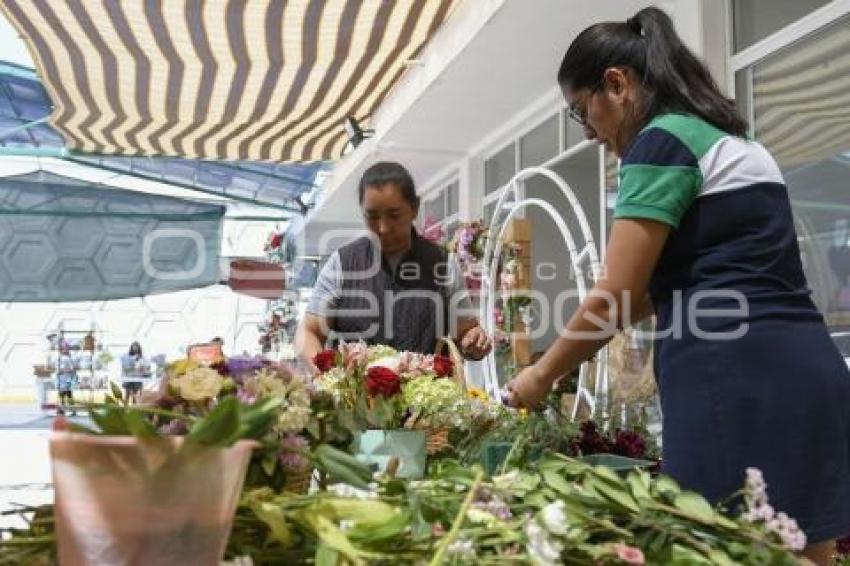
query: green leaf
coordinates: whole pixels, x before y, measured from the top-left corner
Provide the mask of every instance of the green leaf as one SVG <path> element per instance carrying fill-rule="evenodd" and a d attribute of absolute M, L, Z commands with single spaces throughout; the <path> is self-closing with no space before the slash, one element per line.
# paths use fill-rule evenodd
<path fill-rule="evenodd" d="M 274 424 L 277 416 L 276 412 L 284 400 L 278 397 L 273 397 L 261 400 L 250 406 L 240 408 L 240 423 L 239 438 L 254 439 L 258 439 L 264 436 L 271 428 Z"/>
<path fill-rule="evenodd" d="M 689 566 L 706 565 L 711 564 L 711 561 L 701 553 L 691 548 L 683 546 L 679 544 L 673 544 L 670 550 L 670 556 L 666 563 L 670 566 Z"/>
<path fill-rule="evenodd" d="M 626 482 L 633 496 L 639 501 L 651 500 L 652 498 L 649 489 L 649 484 L 648 475 L 645 480 L 637 471 L 632 471 L 627 474 L 626 478 Z"/>
<path fill-rule="evenodd" d="M 156 429 L 151 422 L 147 419 L 143 413 L 133 410 L 129 410 L 125 416 L 125 420 L 127 427 L 132 435 L 141 438 L 157 438 L 159 435 Z"/>
<path fill-rule="evenodd" d="M 110 386 L 111 394 L 114 399 L 119 402 L 123 402 L 124 400 L 122 390 L 115 382 L 111 381 L 109 382 Z"/>
<path fill-rule="evenodd" d="M 266 502 L 258 502 L 251 504 L 251 509 L 256 516 L 269 527 L 271 538 L 279 543 L 286 548 L 292 547 L 295 543 L 295 536 L 291 528 L 287 523 L 284 515 L 279 505 Z"/>
<path fill-rule="evenodd" d="M 214 446 L 227 446 L 233 443 L 237 438 L 240 426 L 239 417 L 239 404 L 235 397 L 227 397 L 220 402 L 206 417 L 196 422 L 191 431 L 187 436 L 187 440 L 203 445 Z"/>
<path fill-rule="evenodd" d="M 263 471 L 267 476 L 271 477 L 274 473 L 278 463 L 278 454 L 273 451 L 269 451 L 262 455 L 261 466 Z"/>
<path fill-rule="evenodd" d="M 709 551 L 709 558 L 714 565 L 721 566 L 735 566 L 736 562 L 731 559 L 724 551 L 718 548 L 711 548 Z"/>
<path fill-rule="evenodd" d="M 675 497 L 681 490 L 676 481 L 667 476 L 659 476 L 654 482 L 655 491 L 660 495 L 666 496 L 671 500 L 675 498 Z"/>
<path fill-rule="evenodd" d="M 715 512 L 709 503 L 700 495 L 694 492 L 688 491 L 684 491 L 675 496 L 674 505 L 682 511 L 706 523 L 714 524 Z"/>
<path fill-rule="evenodd" d="M 563 495 L 569 496 L 573 490 L 567 481 L 557 472 L 550 469 L 542 471 L 542 475 L 545 483 L 554 490 Z"/>
<path fill-rule="evenodd" d="M 329 474 L 332 480 L 343 482 L 365 490 L 372 478 L 372 473 L 369 466 L 350 455 L 326 444 L 317 447 L 313 452 L 314 463 L 319 468 Z"/>
<path fill-rule="evenodd" d="M 101 434 L 108 435 L 131 435 L 130 429 L 125 419 L 125 412 L 123 408 L 111 405 L 106 405 L 100 408 L 90 411 L 90 417 L 95 424 L 100 430 Z"/>
<path fill-rule="evenodd" d="M 588 476 L 585 481 L 585 486 L 595 491 L 608 500 L 618 505 L 631 513 L 640 514 L 640 507 L 634 499 L 626 489 L 622 487 L 617 487 L 603 480 L 592 476 Z"/>
<path fill-rule="evenodd" d="M 348 539 L 343 531 L 342 531 L 325 516 L 316 514 L 309 515 L 309 511 L 299 513 L 299 515 L 304 521 L 312 526 L 317 537 L 322 543 L 344 555 L 353 565 L 357 566 L 366 565 L 361 557 L 370 555 L 357 549 Z"/>
<path fill-rule="evenodd" d="M 339 552 L 324 543 L 320 542 L 317 546 L 315 557 L 315 566 L 337 566 L 339 559 Z"/>

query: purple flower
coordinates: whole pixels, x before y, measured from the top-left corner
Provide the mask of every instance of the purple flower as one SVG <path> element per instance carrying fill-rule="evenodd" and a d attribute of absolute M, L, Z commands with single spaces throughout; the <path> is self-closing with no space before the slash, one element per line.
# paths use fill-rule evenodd
<path fill-rule="evenodd" d="M 306 469 L 309 465 L 309 460 L 307 456 L 309 452 L 309 445 L 306 439 L 299 435 L 291 434 L 286 434 L 281 441 L 281 447 L 280 460 L 281 464 L 285 470 L 298 471 Z"/>
<path fill-rule="evenodd" d="M 174 419 L 168 423 L 159 427 L 158 430 L 160 434 L 175 436 L 181 436 L 187 434 L 189 431 L 186 422 L 180 419 Z"/>
<path fill-rule="evenodd" d="M 261 358 L 247 357 L 232 357 L 227 360 L 226 366 L 226 370 L 229 375 L 238 381 L 247 374 L 252 373 L 264 367 L 265 363 Z"/>

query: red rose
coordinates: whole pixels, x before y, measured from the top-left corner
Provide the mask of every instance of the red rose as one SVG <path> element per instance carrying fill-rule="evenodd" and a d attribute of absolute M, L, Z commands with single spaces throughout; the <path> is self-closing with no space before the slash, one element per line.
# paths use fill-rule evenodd
<path fill-rule="evenodd" d="M 401 389 L 401 384 L 400 377 L 392 370 L 388 368 L 380 366 L 376 366 L 368 369 L 366 380 L 366 386 L 369 395 L 373 397 L 380 396 L 386 398 L 390 398 L 400 393 Z"/>
<path fill-rule="evenodd" d="M 276 249 L 280 247 L 282 243 L 283 239 L 283 234 L 276 234 L 272 236 L 272 237 L 269 243 L 269 249 Z"/>
<path fill-rule="evenodd" d="M 320 372 L 326 372 L 333 368 L 336 364 L 336 352 L 333 350 L 325 350 L 316 354 L 313 359 L 314 364 Z"/>
<path fill-rule="evenodd" d="M 454 364 L 452 360 L 448 357 L 443 355 L 435 355 L 433 363 L 433 367 L 434 371 L 438 376 L 443 377 L 451 376 L 453 372 Z"/>

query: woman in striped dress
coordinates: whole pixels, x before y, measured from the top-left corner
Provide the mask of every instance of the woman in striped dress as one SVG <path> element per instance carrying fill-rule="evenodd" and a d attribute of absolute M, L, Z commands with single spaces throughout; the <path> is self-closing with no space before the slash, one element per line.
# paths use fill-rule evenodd
<path fill-rule="evenodd" d="M 555 378 L 572 370 L 606 344 L 615 326 L 632 323 L 654 311 L 657 317 L 655 368 L 663 410 L 663 470 L 684 485 L 717 502 L 741 488 L 748 467 L 761 469 L 774 507 L 796 518 L 808 538 L 807 557 L 826 565 L 834 538 L 850 533 L 850 374 L 813 302 L 803 272 L 788 194 L 777 164 L 762 146 L 745 138 L 746 126 L 731 101 L 720 94 L 707 69 L 680 41 L 669 18 L 659 9 L 647 8 L 625 22 L 598 23 L 582 32 L 568 49 L 557 76 L 572 114 L 587 133 L 621 157 L 620 187 L 607 254 L 605 274 L 543 357 L 508 384 L 511 403 L 534 407 L 544 398 Z"/>

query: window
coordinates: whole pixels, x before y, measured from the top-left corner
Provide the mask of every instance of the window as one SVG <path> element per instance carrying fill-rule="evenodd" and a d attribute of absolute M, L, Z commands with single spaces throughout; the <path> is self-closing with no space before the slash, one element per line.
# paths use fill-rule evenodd
<path fill-rule="evenodd" d="M 734 38 L 735 52 L 740 51 L 752 45 L 815 10 L 829 3 L 831 0 L 734 0 L 733 6 Z"/>
<path fill-rule="evenodd" d="M 533 129 L 520 139 L 520 162 L 522 168 L 540 165 L 555 156 L 559 153 L 559 146 L 558 115 L 556 114 Z"/>
<path fill-rule="evenodd" d="M 512 142 L 505 147 L 490 158 L 486 160 L 484 165 L 485 173 L 485 194 L 489 194 L 507 184 L 516 172 L 516 165 L 515 144 Z"/>
<path fill-rule="evenodd" d="M 850 237 L 848 233 L 850 218 L 850 116 L 850 14 L 816 33 L 754 64 L 751 68 L 739 70 L 737 90 L 751 95 L 738 103 L 752 111 L 754 136 L 773 154 L 783 172 L 791 199 L 804 267 L 816 303 L 825 316 L 833 336 L 846 356 L 850 356 Z"/>

